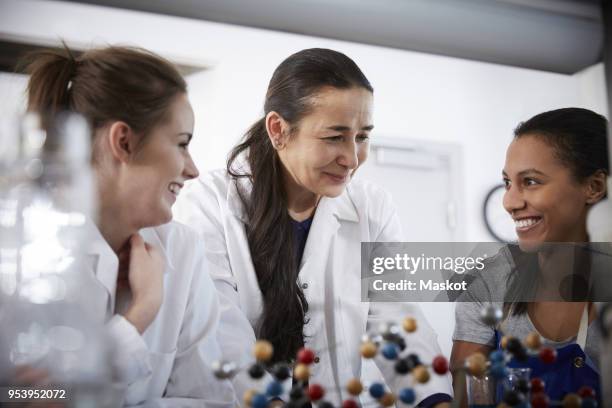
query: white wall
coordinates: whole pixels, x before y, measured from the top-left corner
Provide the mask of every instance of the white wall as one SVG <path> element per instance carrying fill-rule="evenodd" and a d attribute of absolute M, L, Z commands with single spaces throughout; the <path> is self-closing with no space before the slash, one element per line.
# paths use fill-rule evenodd
<path fill-rule="evenodd" d="M 587 68 L 576 74 L 575 77 L 578 83 L 578 93 L 580 107 L 590 109 L 606 116 L 606 118 L 609 114 L 607 100 L 605 75 L 603 62 Z"/>
<path fill-rule="evenodd" d="M 27 77 L 23 75 L 13 74 L 0 72 L 0 115 L 5 118 L 9 115 L 18 114 L 24 111 L 26 100 L 24 91 L 27 85 Z"/>
<path fill-rule="evenodd" d="M 4 36 L 32 39 L 55 45 L 62 37 L 69 45 L 132 44 L 148 48 L 174 60 L 209 67 L 189 78 L 191 100 L 196 112 L 196 132 L 192 148 L 194 158 L 202 171 L 223 165 L 228 151 L 253 121 L 261 114 L 264 95 L 272 70 L 288 55 L 303 48 L 326 47 L 345 52 L 355 60 L 369 78 L 375 89 L 375 131 L 373 135 L 457 143 L 463 149 L 465 213 L 458 220 L 464 223 L 465 241 L 490 240 L 481 218 L 481 202 L 489 188 L 500 181 L 506 147 L 518 122 L 542 111 L 567 106 L 584 106 L 605 114 L 605 92 L 602 65 L 597 65 L 573 76 L 569 76 L 372 46 L 180 18 L 70 3 L 36 0 L 5 0 L 0 3 L 0 31 Z M 11 77 L 1 76 L 0 92 L 4 92 Z M 453 316 L 439 315 L 440 319 L 448 320 L 453 325 Z M 10 109 L 1 104 L 2 112 Z"/>
<path fill-rule="evenodd" d="M 0 7 L 0 27 L 5 36 L 34 39 L 55 44 L 61 38 L 74 45 L 83 46 L 113 43 L 134 44 L 148 48 L 177 61 L 188 61 L 211 68 L 189 78 L 192 101 L 197 115 L 196 136 L 192 150 L 201 170 L 222 166 L 227 152 L 248 126 L 261 112 L 266 86 L 273 70 L 280 61 L 291 53 L 307 47 L 328 47 L 343 51 L 356 60 L 375 87 L 375 134 L 393 137 L 424 139 L 457 143 L 463 146 L 465 169 L 465 222 L 466 240 L 489 240 L 480 216 L 481 201 L 488 188 L 499 180 L 506 146 L 517 123 L 540 111 L 571 105 L 601 108 L 603 70 L 598 66 L 574 76 L 569 76 L 331 40 L 173 17 L 69 3 L 35 0 L 4 0 Z"/>

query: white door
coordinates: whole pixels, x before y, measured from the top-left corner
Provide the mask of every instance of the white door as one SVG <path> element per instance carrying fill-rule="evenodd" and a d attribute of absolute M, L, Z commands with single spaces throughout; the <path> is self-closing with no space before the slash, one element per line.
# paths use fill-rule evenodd
<path fill-rule="evenodd" d="M 377 139 L 371 146 L 369 159 L 357 172 L 356 177 L 375 182 L 391 194 L 402 224 L 406 241 L 413 242 L 446 242 L 461 241 L 463 236 L 458 214 L 461 208 L 461 169 L 459 148 L 453 145 L 446 145 L 417 141 L 386 139 Z M 452 345 L 452 334 L 454 327 L 454 303 L 430 303 L 421 303 L 422 310 L 429 322 L 438 335 L 439 342 L 444 354 L 449 358 Z"/>

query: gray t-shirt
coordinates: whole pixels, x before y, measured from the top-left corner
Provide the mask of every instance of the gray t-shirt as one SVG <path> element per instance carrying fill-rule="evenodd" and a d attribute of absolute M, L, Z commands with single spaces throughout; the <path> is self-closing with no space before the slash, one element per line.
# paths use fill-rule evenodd
<path fill-rule="evenodd" d="M 508 277 L 514 267 L 514 263 L 509 250 L 505 247 L 496 255 L 485 262 L 485 269 L 477 274 L 474 281 L 456 304 L 455 315 L 455 329 L 453 335 L 453 340 L 464 341 L 496 347 L 495 340 L 495 328 L 483 323 L 480 318 L 481 311 L 484 305 L 492 304 L 502 308 L 504 296 L 506 292 Z M 502 335 L 507 334 L 523 340 L 529 333 L 537 331 L 527 313 L 518 316 L 514 315 L 506 316 L 501 324 Z M 599 367 L 599 356 L 602 334 L 596 321 L 592 321 L 588 328 L 586 342 L 585 353 L 594 363 L 595 367 Z M 556 348 L 562 347 L 576 342 L 576 336 L 559 342 L 542 337 L 544 345 Z"/>
<path fill-rule="evenodd" d="M 479 303 L 465 302 L 456 303 L 455 316 L 456 323 L 453 335 L 453 340 L 465 341 L 496 347 L 495 342 L 494 327 L 483 324 L 479 319 L 481 307 Z M 501 328 L 504 334 L 510 335 L 519 339 L 524 339 L 529 333 L 537 331 L 527 313 L 517 316 L 509 316 L 503 322 Z M 593 321 L 589 326 L 587 333 L 585 352 L 588 357 L 592 360 L 596 367 L 599 367 L 599 358 L 600 346 L 602 339 L 602 334 L 596 321 Z M 559 342 L 543 338 L 543 344 L 550 347 L 559 348 L 576 342 L 576 336 Z"/>

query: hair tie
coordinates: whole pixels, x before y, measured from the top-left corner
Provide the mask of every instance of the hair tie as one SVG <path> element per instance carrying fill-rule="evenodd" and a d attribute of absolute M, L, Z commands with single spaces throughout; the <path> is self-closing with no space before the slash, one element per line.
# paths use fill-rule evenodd
<path fill-rule="evenodd" d="M 68 62 L 69 65 L 70 63 L 70 70 L 69 79 L 66 86 L 66 90 L 69 91 L 71 90 L 73 83 L 73 78 L 75 77 L 77 69 L 79 63 L 70 49 L 64 41 L 62 41 L 66 54 Z"/>

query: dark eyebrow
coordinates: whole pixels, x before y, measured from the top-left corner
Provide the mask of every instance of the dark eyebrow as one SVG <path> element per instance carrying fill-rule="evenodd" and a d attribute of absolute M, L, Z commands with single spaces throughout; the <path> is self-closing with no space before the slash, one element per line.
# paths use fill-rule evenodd
<path fill-rule="evenodd" d="M 336 126 L 331 126 L 327 127 L 327 129 L 341 132 L 348 131 L 352 130 L 351 129 L 350 127 L 341 125 L 334 125 Z M 369 125 L 361 128 L 361 130 L 366 131 L 371 131 L 374 127 L 374 125 Z"/>
<path fill-rule="evenodd" d="M 522 171 L 517 174 L 520 176 L 524 176 L 530 174 L 535 174 L 543 176 L 546 176 L 546 174 L 534 168 L 530 168 L 532 169 L 527 169 Z"/>
<path fill-rule="evenodd" d="M 188 136 L 188 142 L 190 142 L 193 136 L 193 134 L 188 132 L 182 132 L 177 135 L 178 136 Z"/>
<path fill-rule="evenodd" d="M 546 174 L 534 168 L 530 168 L 522 171 L 518 173 L 518 176 L 521 177 L 531 174 L 535 174 L 543 176 L 546 176 Z M 502 175 L 505 177 L 509 177 L 505 171 L 506 170 L 502 170 Z"/>

